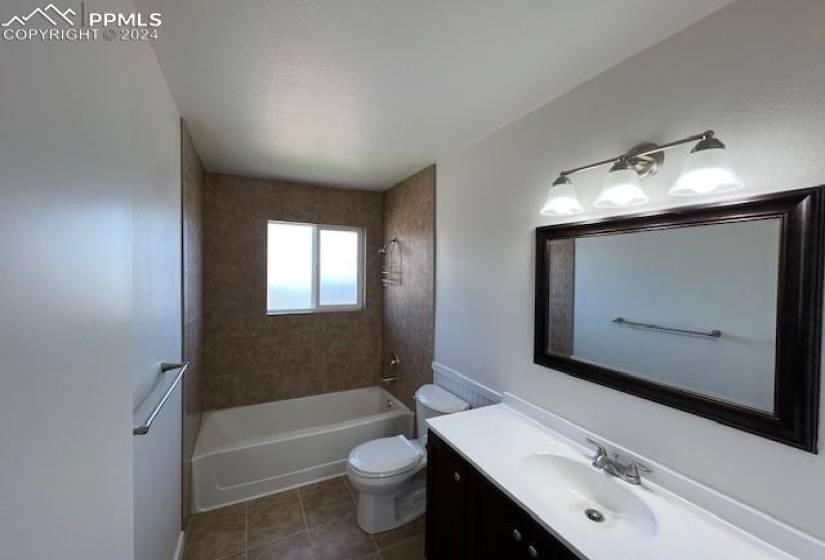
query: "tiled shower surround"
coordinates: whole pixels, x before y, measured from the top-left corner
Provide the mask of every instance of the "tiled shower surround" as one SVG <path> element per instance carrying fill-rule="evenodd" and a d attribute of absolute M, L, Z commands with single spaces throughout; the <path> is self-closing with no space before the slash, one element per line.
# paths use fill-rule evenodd
<path fill-rule="evenodd" d="M 414 410 L 413 395 L 419 386 L 432 382 L 431 366 L 433 359 L 434 337 L 434 234 L 435 166 L 430 166 L 384 192 L 383 234 L 385 242 L 397 237 L 401 249 L 402 261 L 400 284 L 387 286 L 384 291 L 382 342 L 382 373 L 389 375 L 389 361 L 393 354 L 398 356 L 400 363 L 397 374 L 400 380 L 386 388 Z"/>
<path fill-rule="evenodd" d="M 376 384 L 380 366 L 382 295 L 379 250 L 382 236 L 382 193 L 207 173 L 204 192 L 204 352 L 205 374 L 203 394 L 206 408 L 213 409 L 245 405 L 357 388 Z M 266 236 L 268 220 L 355 226 L 366 228 L 366 308 L 360 311 L 268 316 L 266 310 Z"/>
<path fill-rule="evenodd" d="M 226 408 L 376 385 L 381 375 L 389 375 L 389 356 L 396 353 L 400 357 L 399 382 L 386 388 L 411 406 L 414 390 L 432 380 L 434 240 L 435 167 L 431 166 L 382 193 L 206 173 L 204 189 L 204 404 L 207 409 Z M 266 227 L 269 220 L 365 227 L 366 234 L 366 308 L 360 311 L 267 316 L 266 310 Z M 393 237 L 398 237 L 403 255 L 401 284 L 382 288 L 380 246 Z"/>

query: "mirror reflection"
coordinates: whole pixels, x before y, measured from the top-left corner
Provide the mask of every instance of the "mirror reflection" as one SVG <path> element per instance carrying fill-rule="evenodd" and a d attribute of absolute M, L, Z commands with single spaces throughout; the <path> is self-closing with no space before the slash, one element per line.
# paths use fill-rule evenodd
<path fill-rule="evenodd" d="M 667 386 L 770 413 L 774 411 L 778 276 L 780 257 L 780 219 L 774 218 L 550 240 L 547 352 L 604 367 Z"/>

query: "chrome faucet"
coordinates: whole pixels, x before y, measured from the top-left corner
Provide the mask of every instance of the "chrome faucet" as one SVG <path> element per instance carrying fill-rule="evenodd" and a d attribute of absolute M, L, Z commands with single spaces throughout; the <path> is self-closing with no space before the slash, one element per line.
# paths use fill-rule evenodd
<path fill-rule="evenodd" d="M 640 472 L 651 473 L 651 469 L 635 461 L 631 461 L 625 464 L 620 461 L 618 453 L 614 453 L 611 459 L 603 445 L 587 437 L 586 442 L 596 448 L 596 453 L 593 457 L 592 462 L 592 466 L 597 469 L 619 478 L 630 484 L 637 485 L 641 485 L 641 479 Z"/>
<path fill-rule="evenodd" d="M 395 383 L 398 379 L 397 371 L 400 364 L 400 359 L 396 354 L 392 354 L 389 361 L 390 369 L 390 375 L 385 377 L 381 378 L 381 383 L 386 385 L 391 383 Z"/>

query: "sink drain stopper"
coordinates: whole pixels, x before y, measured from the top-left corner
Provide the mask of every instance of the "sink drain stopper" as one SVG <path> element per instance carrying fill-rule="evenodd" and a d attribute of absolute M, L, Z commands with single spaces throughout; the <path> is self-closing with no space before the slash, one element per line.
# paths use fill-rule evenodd
<path fill-rule="evenodd" d="M 599 511 L 595 509 L 588 509 L 584 511 L 586 516 L 591 521 L 599 523 L 604 521 L 605 519 L 604 515 Z"/>

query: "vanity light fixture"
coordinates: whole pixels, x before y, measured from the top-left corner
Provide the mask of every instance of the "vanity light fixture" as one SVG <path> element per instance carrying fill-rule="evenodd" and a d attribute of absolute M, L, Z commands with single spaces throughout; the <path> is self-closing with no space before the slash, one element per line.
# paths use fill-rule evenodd
<path fill-rule="evenodd" d="M 664 151 L 689 143 L 697 142 L 683 165 L 679 178 L 667 193 L 672 196 L 692 196 L 725 193 L 743 188 L 743 183 L 732 167 L 724 144 L 716 138 L 712 130 L 663 144 L 644 143 L 636 146 L 624 154 L 594 163 L 562 171 L 551 187 L 546 201 L 540 212 L 544 215 L 557 216 L 575 215 L 584 212 L 569 175 L 607 165 L 611 167 L 601 191 L 593 205 L 600 208 L 620 208 L 636 206 L 648 202 L 649 198 L 640 184 L 642 180 L 657 173 L 665 161 Z"/>

